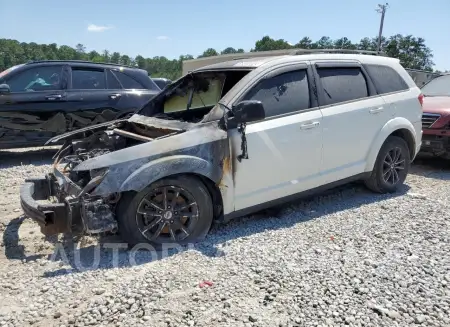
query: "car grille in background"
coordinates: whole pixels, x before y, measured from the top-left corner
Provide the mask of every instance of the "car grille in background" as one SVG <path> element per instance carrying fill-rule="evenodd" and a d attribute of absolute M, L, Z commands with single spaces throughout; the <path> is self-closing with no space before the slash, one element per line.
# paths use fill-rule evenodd
<path fill-rule="evenodd" d="M 434 123 L 440 116 L 439 114 L 423 113 L 422 118 L 422 127 L 425 128 L 430 128 Z"/>

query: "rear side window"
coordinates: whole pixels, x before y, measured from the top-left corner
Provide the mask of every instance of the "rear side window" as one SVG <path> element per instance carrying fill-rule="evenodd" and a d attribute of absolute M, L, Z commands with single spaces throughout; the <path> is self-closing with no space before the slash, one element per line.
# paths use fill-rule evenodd
<path fill-rule="evenodd" d="M 122 85 L 124 89 L 145 89 L 145 87 L 143 86 L 133 78 L 126 74 L 118 71 L 113 71 L 113 73 L 118 79 Z"/>
<path fill-rule="evenodd" d="M 72 67 L 72 89 L 105 89 L 105 74 L 104 70 L 99 70 L 86 68 L 82 68 Z"/>
<path fill-rule="evenodd" d="M 354 100 L 368 97 L 368 89 L 366 80 L 360 68 L 346 67 L 339 68 L 337 67 L 330 68 L 318 68 L 317 70 L 324 92 L 326 104 L 332 104 Z"/>
<path fill-rule="evenodd" d="M 308 80 L 306 70 L 299 70 L 281 74 L 267 79 L 264 79 L 246 94 L 243 100 L 260 100 L 264 106 L 267 117 L 275 116 L 310 108 L 310 102 Z"/>
<path fill-rule="evenodd" d="M 122 89 L 121 85 L 120 84 L 115 75 L 108 69 L 107 72 L 107 88 L 110 89 Z"/>
<path fill-rule="evenodd" d="M 401 91 L 409 89 L 408 85 L 406 83 L 403 79 L 395 70 L 390 67 L 381 65 L 365 65 L 366 68 L 377 90 L 378 94 L 382 94 Z"/>

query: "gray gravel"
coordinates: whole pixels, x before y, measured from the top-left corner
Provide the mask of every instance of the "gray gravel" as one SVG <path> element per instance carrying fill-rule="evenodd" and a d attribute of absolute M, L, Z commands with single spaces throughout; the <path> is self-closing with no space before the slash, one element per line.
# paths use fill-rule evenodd
<path fill-rule="evenodd" d="M 114 236 L 76 240 L 61 238 L 43 239 L 35 223 L 23 218 L 18 199 L 18 189 L 24 178 L 46 174 L 54 150 L 35 150 L 28 152 L 21 150 L 0 152 L 0 240 L 0 326 L 329 326 L 450 326 L 450 169 L 448 164 L 434 160 L 422 160 L 415 165 L 404 190 L 396 195 L 374 195 L 358 185 L 347 186 L 284 208 L 237 220 L 223 226 L 215 226 L 205 242 L 185 249 L 171 250 L 164 254 L 146 251 L 114 250 L 110 246 L 120 247 L 120 239 Z"/>

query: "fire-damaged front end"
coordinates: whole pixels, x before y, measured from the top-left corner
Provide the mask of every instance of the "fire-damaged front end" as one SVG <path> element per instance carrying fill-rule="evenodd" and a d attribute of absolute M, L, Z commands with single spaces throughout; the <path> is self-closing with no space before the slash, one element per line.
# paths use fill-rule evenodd
<path fill-rule="evenodd" d="M 154 182 L 171 175 L 190 173 L 206 178 L 216 184 L 224 197 L 231 180 L 229 173 L 230 151 L 226 132 L 218 122 L 196 123 L 161 119 L 135 114 L 131 118 L 98 125 L 61 136 L 65 143 L 55 156 L 52 171 L 44 178 L 26 180 L 21 189 L 21 205 L 26 215 L 40 224 L 42 233 L 49 235 L 60 233 L 93 234 L 105 232 L 113 232 L 117 230 L 116 208 L 125 192 L 140 192 Z"/>

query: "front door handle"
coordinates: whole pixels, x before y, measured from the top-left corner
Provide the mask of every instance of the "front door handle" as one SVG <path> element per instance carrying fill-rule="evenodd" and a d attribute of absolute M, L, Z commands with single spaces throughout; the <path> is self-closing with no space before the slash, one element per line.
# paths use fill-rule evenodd
<path fill-rule="evenodd" d="M 50 101 L 59 100 L 62 98 L 62 95 L 58 94 L 53 94 L 55 95 L 49 95 L 45 97 L 45 99 Z"/>
<path fill-rule="evenodd" d="M 113 100 L 116 99 L 120 98 L 121 96 L 122 95 L 118 93 L 116 94 L 111 94 L 110 93 L 109 98 Z"/>
<path fill-rule="evenodd" d="M 377 107 L 379 108 L 374 108 L 369 110 L 370 113 L 373 114 L 374 114 L 384 111 L 384 108 L 382 107 Z"/>
<path fill-rule="evenodd" d="M 316 122 L 318 121 L 310 123 L 303 124 L 299 127 L 304 130 L 307 129 L 311 129 L 319 126 L 320 124 L 320 122 Z"/>

